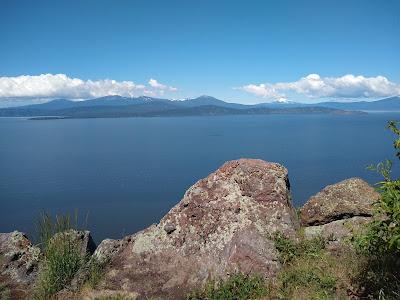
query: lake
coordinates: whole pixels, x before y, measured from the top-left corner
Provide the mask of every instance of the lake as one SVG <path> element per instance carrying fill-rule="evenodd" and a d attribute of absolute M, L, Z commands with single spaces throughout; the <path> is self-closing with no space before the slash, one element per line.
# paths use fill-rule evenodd
<path fill-rule="evenodd" d="M 57 213 L 79 211 L 82 220 L 88 212 L 87 226 L 97 242 L 107 237 L 116 238 L 138 231 L 157 221 L 175 204 L 181 199 L 187 188 L 219 167 L 226 161 L 243 157 L 256 158 L 281 163 L 288 168 L 294 203 L 299 206 L 326 185 L 357 175 L 373 183 L 381 178 L 365 168 L 368 164 L 376 163 L 386 158 L 393 158 L 392 135 L 385 127 L 387 120 L 399 118 L 400 114 L 388 113 L 372 113 L 367 115 L 274 115 L 205 117 L 151 118 L 83 119 L 49 120 L 37 121 L 20 118 L 0 118 L 0 232 L 19 230 L 32 235 L 35 230 L 35 224 L 41 210 Z"/>

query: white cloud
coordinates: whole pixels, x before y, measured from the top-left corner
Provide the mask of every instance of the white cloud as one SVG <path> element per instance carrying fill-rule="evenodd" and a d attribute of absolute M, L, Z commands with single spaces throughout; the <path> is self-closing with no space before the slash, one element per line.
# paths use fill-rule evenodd
<path fill-rule="evenodd" d="M 389 81 L 386 77 L 382 76 L 371 77 L 357 76 L 350 74 L 339 77 L 321 77 L 317 74 L 311 74 L 296 81 L 292 82 L 267 83 L 259 84 L 250 84 L 235 89 L 240 89 L 252 94 L 266 98 L 276 99 L 281 100 L 286 98 L 284 92 L 292 92 L 312 98 L 375 98 L 392 96 L 396 95 L 400 95 L 400 84 Z"/>
<path fill-rule="evenodd" d="M 149 85 L 155 89 L 162 91 L 169 91 L 173 92 L 177 91 L 177 88 L 165 85 L 160 83 L 156 80 L 151 78 L 148 83 Z"/>
<path fill-rule="evenodd" d="M 286 99 L 284 95 L 279 93 L 271 84 L 261 84 L 257 85 L 253 84 L 249 84 L 240 88 L 234 88 L 237 89 L 241 89 L 249 93 L 266 98 L 271 98 L 279 100 L 284 100 Z"/>
<path fill-rule="evenodd" d="M 143 95 L 150 95 L 154 96 L 161 95 L 165 92 L 174 92 L 178 89 L 158 83 L 155 79 L 151 79 L 148 86 L 141 84 L 137 84 L 131 81 L 119 81 L 107 79 L 101 80 L 84 80 L 77 78 L 71 78 L 63 74 L 42 74 L 37 76 L 25 75 L 14 77 L 0 77 L 0 98 L 16 98 L 20 97 L 41 98 L 57 98 L 84 99 L 93 98 L 111 95 L 118 95 L 128 97 Z"/>

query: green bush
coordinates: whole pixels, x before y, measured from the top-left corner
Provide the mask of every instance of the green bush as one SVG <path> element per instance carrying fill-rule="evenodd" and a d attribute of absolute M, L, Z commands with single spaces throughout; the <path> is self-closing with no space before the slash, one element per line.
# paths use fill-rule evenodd
<path fill-rule="evenodd" d="M 369 169 L 375 170 L 383 176 L 383 180 L 377 184 L 381 196 L 379 201 L 375 205 L 375 216 L 374 220 L 367 228 L 366 232 L 355 239 L 356 246 L 362 251 L 368 254 L 375 255 L 387 254 L 400 255 L 400 179 L 391 179 L 392 164 L 391 160 L 387 160 L 375 166 L 370 166 Z M 397 123 L 393 121 L 389 122 L 388 128 L 397 136 L 393 144 L 396 151 L 396 157 L 400 158 L 400 131 L 397 127 Z"/>
<path fill-rule="evenodd" d="M 55 222 L 48 214 L 43 213 L 39 222 L 39 229 L 40 245 L 44 254 L 43 261 L 40 266 L 40 271 L 38 279 L 36 283 L 34 297 L 36 299 L 49 299 L 55 294 L 67 286 L 85 262 L 85 257 L 82 257 L 80 251 L 77 247 L 73 237 L 69 231 L 76 228 L 76 216 L 74 224 L 70 215 L 62 216 L 56 216 Z"/>
<path fill-rule="evenodd" d="M 282 234 L 278 232 L 274 234 L 273 239 L 275 244 L 275 248 L 278 250 L 279 254 L 279 259 L 282 264 L 285 264 L 291 261 L 296 257 L 298 257 L 300 253 L 298 245 L 293 241 L 287 238 Z"/>
<path fill-rule="evenodd" d="M 194 300 L 206 299 L 221 300 L 236 300 L 255 299 L 259 299 L 268 294 L 268 289 L 267 284 L 263 277 L 256 275 L 246 275 L 238 272 L 237 274 L 233 275 L 226 281 L 212 281 L 206 284 L 206 285 L 202 290 L 194 291 L 187 296 L 187 299 Z"/>
<path fill-rule="evenodd" d="M 354 244 L 359 252 L 364 258 L 358 274 L 354 277 L 354 281 L 360 288 L 363 291 L 362 296 L 366 298 L 387 299 L 400 299 L 400 178 L 392 179 L 391 175 L 393 164 L 389 159 L 374 166 L 370 166 L 369 169 L 376 171 L 383 176 L 383 180 L 376 185 L 381 197 L 375 204 L 374 220 L 368 225 L 363 233 L 354 237 Z M 394 133 L 396 137 L 393 144 L 396 152 L 396 157 L 400 159 L 400 131 L 397 127 L 397 123 L 393 121 L 388 123 L 388 128 Z"/>

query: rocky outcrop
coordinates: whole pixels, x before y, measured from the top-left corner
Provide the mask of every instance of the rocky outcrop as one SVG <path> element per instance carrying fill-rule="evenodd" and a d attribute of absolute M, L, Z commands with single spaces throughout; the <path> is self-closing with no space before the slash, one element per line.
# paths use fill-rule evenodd
<path fill-rule="evenodd" d="M 104 279 L 94 295 L 124 292 L 143 298 L 159 297 L 173 299 L 182 299 L 190 289 L 201 286 L 206 280 L 214 278 L 223 278 L 237 271 L 258 273 L 268 277 L 275 276 L 280 267 L 274 244 L 269 238 L 272 233 L 278 231 L 289 237 L 295 238 L 298 221 L 291 200 L 287 170 L 279 164 L 250 159 L 242 159 L 228 162 L 206 178 L 199 181 L 188 190 L 181 201 L 157 224 L 120 241 L 106 240 L 99 245 L 94 255 L 103 261 L 108 261 Z"/>
<path fill-rule="evenodd" d="M 309 239 L 317 236 L 321 236 L 330 240 L 328 248 L 333 251 L 341 249 L 344 240 L 348 239 L 364 230 L 366 224 L 372 220 L 373 210 L 373 203 L 379 199 L 379 194 L 363 180 L 358 178 L 351 178 L 326 187 L 314 196 L 311 197 L 301 209 L 301 222 L 304 226 L 304 236 Z"/>
<path fill-rule="evenodd" d="M 367 183 L 361 179 L 357 178 L 351 178 L 326 187 L 314 196 L 313 195 L 301 209 L 301 224 L 305 226 L 320 225 L 326 224 L 336 220 L 340 220 L 357 216 L 366 217 L 372 216 L 373 212 L 372 204 L 379 199 L 379 194 Z"/>
<path fill-rule="evenodd" d="M 9 233 L 0 233 L 0 281 L 4 286 L 4 288 L 9 289 L 11 299 L 21 299 L 25 298 L 27 293 L 33 284 L 37 274 L 40 255 L 40 248 L 33 246 L 26 236 L 26 235 L 17 231 Z"/>
<path fill-rule="evenodd" d="M 278 164 L 252 159 L 241 159 L 226 163 L 216 171 L 193 185 L 185 194 L 182 200 L 167 213 L 159 222 L 142 231 L 119 240 L 105 239 L 97 248 L 88 231 L 71 230 L 54 236 L 52 242 L 66 238 L 78 248 L 82 256 L 93 255 L 92 259 L 104 266 L 104 277 L 94 290 L 83 284 L 89 276 L 88 264 L 80 270 L 67 288 L 57 294 L 58 299 L 87 299 L 108 298 L 118 295 L 130 299 L 182 299 L 192 289 L 199 288 L 209 279 L 224 279 L 235 272 L 256 273 L 268 278 L 275 277 L 280 269 L 278 254 L 271 236 L 277 231 L 289 238 L 298 239 L 299 222 L 292 204 L 287 169 Z M 342 241 L 363 229 L 365 223 L 370 222 L 373 211 L 372 204 L 379 199 L 379 194 L 362 179 L 352 178 L 327 187 L 311 198 L 301 209 L 301 221 L 305 238 L 320 236 L 329 238 L 328 249 L 333 251 L 341 249 Z M 31 288 L 38 271 L 39 249 L 31 244 L 25 235 L 18 232 L 0 234 L 0 282 L 5 283 L 13 299 L 23 299 Z"/>

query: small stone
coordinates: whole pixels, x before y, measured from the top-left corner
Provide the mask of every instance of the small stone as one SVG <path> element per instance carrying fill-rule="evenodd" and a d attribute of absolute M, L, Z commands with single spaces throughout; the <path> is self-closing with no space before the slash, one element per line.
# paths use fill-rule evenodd
<path fill-rule="evenodd" d="M 166 234 L 170 234 L 176 230 L 176 226 L 173 224 L 169 223 L 165 225 L 164 228 L 164 230 L 168 233 Z"/>

